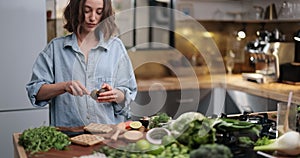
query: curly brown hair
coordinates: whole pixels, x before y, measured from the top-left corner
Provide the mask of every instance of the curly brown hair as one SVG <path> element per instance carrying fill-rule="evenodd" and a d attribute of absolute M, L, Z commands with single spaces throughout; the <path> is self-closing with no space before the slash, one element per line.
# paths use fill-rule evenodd
<path fill-rule="evenodd" d="M 64 17 L 66 21 L 64 27 L 67 31 L 72 32 L 76 34 L 80 34 L 80 27 L 81 25 L 84 21 L 84 5 L 86 1 L 87 0 L 70 0 L 64 11 Z M 115 22 L 115 14 L 113 10 L 111 0 L 103 0 L 103 7 L 102 16 L 99 24 L 96 30 L 99 30 L 103 32 L 105 41 L 106 40 L 110 39 L 109 38 L 117 33 L 117 26 Z M 98 37 L 97 31 L 95 31 L 95 33 Z"/>

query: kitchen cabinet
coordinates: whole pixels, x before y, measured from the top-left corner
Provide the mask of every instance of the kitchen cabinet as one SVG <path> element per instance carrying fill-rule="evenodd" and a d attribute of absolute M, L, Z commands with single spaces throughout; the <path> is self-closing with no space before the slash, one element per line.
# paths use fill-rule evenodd
<path fill-rule="evenodd" d="M 211 89 L 186 89 L 184 90 L 172 90 L 168 91 L 167 90 L 168 98 L 165 105 L 162 109 L 161 111 L 166 113 L 175 118 L 186 112 L 195 111 L 201 112 L 203 114 L 207 114 L 207 111 L 210 104 L 211 98 Z"/>
<path fill-rule="evenodd" d="M 0 125 L 2 129 L 1 132 L 2 137 L 1 140 L 1 150 L 2 157 L 10 158 L 13 157 L 14 150 L 13 146 L 13 142 L 11 140 L 11 135 L 16 132 L 18 133 L 24 131 L 25 129 L 38 127 L 43 125 L 48 126 L 49 124 L 49 112 L 48 108 L 37 108 L 35 109 L 22 110 L 16 111 L 4 112 L 0 112 L 0 117 L 1 121 Z"/>
<path fill-rule="evenodd" d="M 272 99 L 261 97 L 243 92 L 242 91 L 232 90 L 226 90 L 225 105 L 224 112 L 227 114 L 234 114 L 246 112 L 259 112 L 272 111 L 276 111 L 278 101 Z"/>
<path fill-rule="evenodd" d="M 163 91 L 165 90 L 143 91 L 139 91 L 135 100 L 130 106 L 131 106 L 133 116 L 133 120 L 139 117 L 156 115 L 156 113 L 163 112 L 167 113 L 170 117 L 177 118 L 181 114 L 185 112 L 192 111 L 197 111 L 206 114 L 211 101 L 211 89 L 185 89 L 183 90 L 171 90 Z"/>
<path fill-rule="evenodd" d="M 158 79 L 138 79 L 138 87 L 139 91 L 135 101 L 131 107 L 134 114 L 141 114 L 139 115 L 134 115 L 140 117 L 153 115 L 159 111 L 164 112 L 176 117 L 179 107 L 184 109 L 181 111 L 192 111 L 192 109 L 196 107 L 196 111 L 200 112 L 208 116 L 224 113 L 233 114 L 242 113 L 245 111 L 261 112 L 262 111 L 275 111 L 277 108 L 277 102 L 287 102 L 288 98 L 289 92 L 294 91 L 292 102 L 300 105 L 300 92 L 298 86 L 275 82 L 266 84 L 260 84 L 244 80 L 240 74 L 238 75 L 227 75 L 225 79 L 223 75 L 204 75 L 198 76 L 198 87 L 194 84 L 188 84 L 187 82 L 195 81 L 190 77 L 186 77 L 179 82 L 175 77 L 169 77 L 161 78 L 158 82 Z M 151 89 L 154 83 L 160 83 L 162 90 L 154 89 L 156 90 Z"/>
<path fill-rule="evenodd" d="M 167 113 L 170 117 L 177 118 L 181 114 L 190 111 L 196 111 L 201 113 L 207 116 L 218 115 L 222 113 L 229 114 L 239 114 L 245 112 L 254 112 L 275 111 L 277 107 L 277 101 L 273 99 L 266 98 L 236 90 L 227 90 L 223 88 L 216 87 L 212 89 L 189 89 L 177 90 L 157 91 L 159 90 L 146 92 L 147 91 L 140 91 L 137 96 L 133 107 L 132 105 L 133 114 L 138 115 L 138 117 L 146 116 L 150 116 L 155 114 L 159 112 L 163 112 Z M 222 93 L 225 93 L 225 97 L 223 97 Z M 136 104 L 140 106 L 138 109 Z M 165 98 L 162 96 L 165 95 Z"/>

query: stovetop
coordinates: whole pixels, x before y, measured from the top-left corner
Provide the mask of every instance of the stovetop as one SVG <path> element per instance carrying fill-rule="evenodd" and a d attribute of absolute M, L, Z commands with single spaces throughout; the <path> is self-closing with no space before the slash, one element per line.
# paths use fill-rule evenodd
<path fill-rule="evenodd" d="M 275 121 L 270 118 L 269 117 L 268 113 L 252 113 L 244 112 L 243 114 L 233 115 L 229 115 L 223 114 L 222 113 L 221 118 L 227 118 L 234 119 L 242 121 L 250 122 L 254 124 L 261 125 L 262 128 L 260 132 L 259 137 L 256 135 L 247 131 L 240 130 L 240 131 L 233 132 L 217 133 L 217 140 L 221 143 L 226 145 L 230 147 L 231 150 L 234 155 L 234 158 L 249 158 L 247 157 L 255 158 L 259 158 L 259 155 L 257 155 L 257 152 L 253 150 L 254 144 L 249 146 L 241 146 L 236 143 L 240 140 L 238 140 L 239 137 L 248 136 L 252 140 L 256 140 L 260 137 L 264 137 L 265 136 L 271 139 L 275 139 L 277 131 L 276 130 L 276 121 Z"/>
<path fill-rule="evenodd" d="M 222 113 L 221 118 L 226 118 L 237 119 L 237 120 L 249 122 L 263 126 L 262 127 L 262 131 L 261 129 L 260 137 L 266 136 L 270 138 L 271 139 L 275 139 L 276 137 L 277 130 L 276 129 L 276 121 L 270 119 L 268 113 L 264 112 L 260 113 L 254 113 L 256 114 L 245 112 L 243 114 L 237 115 L 229 115 L 223 114 Z"/>

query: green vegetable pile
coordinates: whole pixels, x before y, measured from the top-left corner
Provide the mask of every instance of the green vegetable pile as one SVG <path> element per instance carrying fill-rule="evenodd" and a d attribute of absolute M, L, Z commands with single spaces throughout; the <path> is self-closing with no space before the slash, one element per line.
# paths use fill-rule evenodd
<path fill-rule="evenodd" d="M 260 141 L 267 142 L 267 138 L 261 138 L 264 140 L 255 141 L 260 137 L 261 125 L 254 124 L 249 122 L 236 120 L 227 118 L 206 118 L 203 114 L 196 112 L 186 112 L 178 117 L 177 119 L 169 121 L 164 128 L 168 128 L 172 135 L 164 136 L 160 145 L 149 145 L 145 139 L 140 143 L 132 143 L 120 149 L 114 149 L 106 146 L 97 151 L 104 153 L 107 157 L 144 158 L 179 158 L 181 157 L 186 158 L 190 157 L 192 158 L 205 157 L 228 158 L 235 156 L 251 156 L 254 146 Z M 160 123 L 170 119 L 167 115 L 162 114 L 154 117 L 152 119 L 154 127 Z"/>
<path fill-rule="evenodd" d="M 192 149 L 196 149 L 202 144 L 206 144 L 213 143 L 217 140 L 216 139 L 215 135 L 216 131 L 213 127 L 213 126 L 216 122 L 215 120 L 211 119 L 207 119 L 206 117 L 199 113 L 193 112 L 189 112 L 183 114 L 174 121 L 168 126 L 169 129 L 178 141 L 180 143 L 187 146 Z"/>
<path fill-rule="evenodd" d="M 206 119 L 205 119 L 201 121 L 197 120 L 195 120 L 188 124 L 188 128 L 181 134 L 177 137 L 177 140 L 181 143 L 188 146 L 189 148 L 194 149 L 198 148 L 201 144 L 206 144 L 213 143 L 216 141 L 215 134 L 216 130 L 213 128 L 212 128 L 210 120 Z"/>
<path fill-rule="evenodd" d="M 51 149 L 52 148 L 54 148 L 58 150 L 63 150 L 67 146 L 71 144 L 71 142 L 66 134 L 56 130 L 56 128 L 51 126 L 43 126 L 36 128 L 25 129 L 19 138 L 19 144 L 23 146 L 26 151 L 30 151 L 31 154 L 42 151 L 47 151 Z"/>
<path fill-rule="evenodd" d="M 151 129 L 157 127 L 161 127 L 161 124 L 167 123 L 170 119 L 170 115 L 169 117 L 166 113 L 158 113 L 158 114 L 152 117 L 151 118 L 149 124 L 149 128 Z"/>

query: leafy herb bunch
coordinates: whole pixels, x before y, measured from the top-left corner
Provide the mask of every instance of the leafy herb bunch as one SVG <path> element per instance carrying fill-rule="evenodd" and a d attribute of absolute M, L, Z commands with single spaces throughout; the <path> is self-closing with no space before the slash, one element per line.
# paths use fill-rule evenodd
<path fill-rule="evenodd" d="M 52 148 L 54 148 L 58 150 L 64 150 L 66 146 L 70 145 L 71 143 L 68 136 L 65 134 L 59 131 L 57 131 L 55 127 L 49 126 L 42 126 L 40 127 L 27 129 L 23 131 L 19 138 L 19 144 L 23 146 L 26 151 L 30 151 L 31 155 L 32 154 L 42 151 L 47 151 L 51 149 Z"/>

